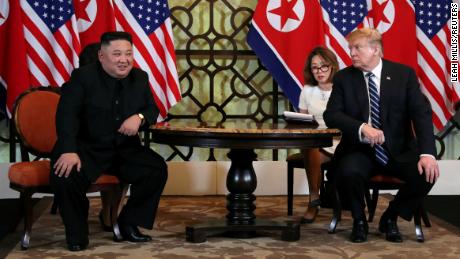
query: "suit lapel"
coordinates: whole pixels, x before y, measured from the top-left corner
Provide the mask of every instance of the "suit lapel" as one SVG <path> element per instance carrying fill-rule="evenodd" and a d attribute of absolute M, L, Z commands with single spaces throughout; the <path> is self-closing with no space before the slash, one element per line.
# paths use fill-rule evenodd
<path fill-rule="evenodd" d="M 359 107 L 361 107 L 362 117 L 365 122 L 369 119 L 369 103 L 368 92 L 363 73 L 359 70 L 358 69 L 354 69 L 355 76 L 352 77 L 354 81 L 353 80 L 353 84 L 355 87 L 355 91 L 356 97 L 358 101 Z"/>

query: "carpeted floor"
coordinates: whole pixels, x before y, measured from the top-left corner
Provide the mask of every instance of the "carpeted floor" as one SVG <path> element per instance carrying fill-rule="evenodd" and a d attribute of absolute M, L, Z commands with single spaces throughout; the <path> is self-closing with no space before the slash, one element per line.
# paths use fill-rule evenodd
<path fill-rule="evenodd" d="M 375 222 L 370 224 L 369 242 L 362 244 L 354 244 L 347 240 L 351 231 L 351 219 L 346 211 L 336 234 L 328 234 L 326 229 L 331 215 L 331 209 L 322 209 L 315 223 L 301 226 L 301 239 L 296 242 L 281 242 L 279 232 L 273 232 L 267 236 L 247 239 L 236 239 L 220 237 L 209 237 L 207 242 L 197 244 L 185 242 L 185 226 L 207 220 L 225 217 L 225 196 L 187 197 L 169 197 L 162 198 L 154 230 L 146 232 L 155 237 L 151 243 L 139 244 L 113 242 L 111 233 L 102 232 L 98 225 L 97 214 L 100 206 L 99 199 L 91 199 L 90 220 L 90 243 L 88 251 L 73 253 L 65 249 L 64 229 L 59 216 L 49 214 L 46 208 L 34 225 L 29 251 L 21 251 L 18 244 L 11 250 L 7 258 L 194 258 L 418 258 L 460 258 L 460 230 L 432 216 L 433 227 L 424 229 L 426 243 L 416 243 L 413 223 L 400 221 L 399 225 L 404 237 L 404 242 L 400 244 L 393 244 L 385 241 L 382 234 L 377 232 L 377 222 L 382 210 L 387 205 L 388 199 L 384 197 L 380 198 Z M 295 217 L 286 217 L 286 196 L 268 197 L 258 197 L 256 215 L 260 218 L 266 218 L 282 220 L 297 220 L 302 213 L 307 200 L 306 196 L 295 196 Z"/>

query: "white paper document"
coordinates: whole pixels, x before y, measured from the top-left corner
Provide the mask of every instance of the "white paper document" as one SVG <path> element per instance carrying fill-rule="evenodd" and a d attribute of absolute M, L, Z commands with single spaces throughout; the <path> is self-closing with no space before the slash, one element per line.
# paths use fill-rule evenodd
<path fill-rule="evenodd" d="M 283 113 L 284 117 L 288 120 L 300 121 L 309 122 L 314 122 L 315 120 L 314 116 L 310 114 L 300 113 L 296 112 L 284 111 Z"/>

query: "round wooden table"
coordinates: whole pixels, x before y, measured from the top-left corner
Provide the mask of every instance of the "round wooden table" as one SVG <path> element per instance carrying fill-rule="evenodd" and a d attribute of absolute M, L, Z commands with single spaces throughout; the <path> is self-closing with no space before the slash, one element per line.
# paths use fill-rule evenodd
<path fill-rule="evenodd" d="M 236 237 L 252 237 L 260 230 L 282 230 L 281 239 L 285 241 L 297 241 L 300 237 L 300 226 L 298 222 L 281 222 L 257 219 L 254 213 L 256 207 L 254 203 L 256 198 L 254 194 L 257 184 L 257 178 L 252 163 L 257 156 L 253 149 L 282 149 L 297 148 L 301 149 L 331 146 L 333 136 L 341 135 L 337 129 L 320 128 L 316 125 L 276 123 L 258 123 L 246 120 L 233 120 L 215 124 L 181 120 L 176 120 L 171 122 L 159 123 L 151 127 L 152 141 L 157 143 L 181 146 L 213 148 L 230 148 L 228 155 L 232 163 L 227 176 L 226 183 L 229 193 L 227 197 L 227 207 L 228 213 L 225 219 L 213 221 L 186 227 L 186 240 L 197 243 L 206 241 L 207 236 L 219 234 Z"/>

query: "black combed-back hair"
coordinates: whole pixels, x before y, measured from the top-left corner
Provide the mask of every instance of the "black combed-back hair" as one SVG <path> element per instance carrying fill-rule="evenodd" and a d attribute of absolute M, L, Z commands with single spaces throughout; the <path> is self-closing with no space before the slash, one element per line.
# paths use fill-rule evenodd
<path fill-rule="evenodd" d="M 132 45 L 132 36 L 128 32 L 118 31 L 109 31 L 111 32 L 106 32 L 101 35 L 100 41 L 101 45 L 105 45 L 103 46 L 109 45 L 111 41 L 118 40 L 125 40 L 131 43 Z"/>

